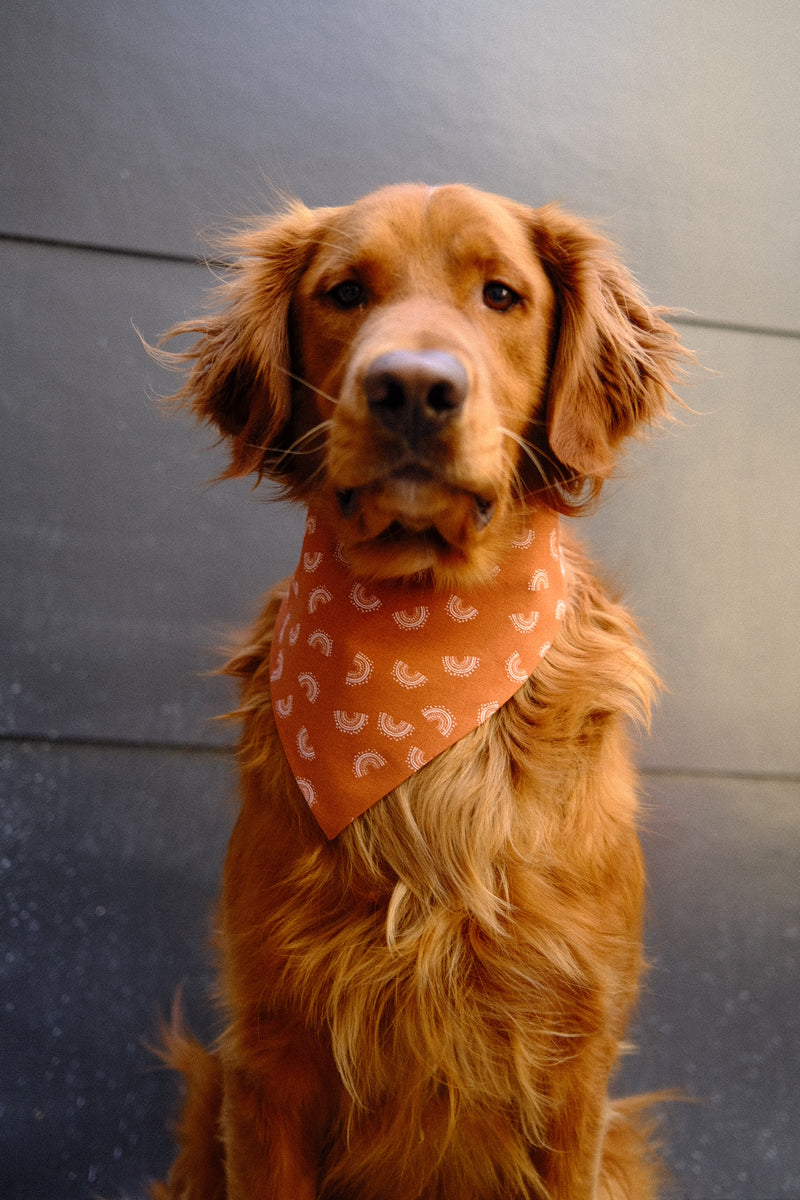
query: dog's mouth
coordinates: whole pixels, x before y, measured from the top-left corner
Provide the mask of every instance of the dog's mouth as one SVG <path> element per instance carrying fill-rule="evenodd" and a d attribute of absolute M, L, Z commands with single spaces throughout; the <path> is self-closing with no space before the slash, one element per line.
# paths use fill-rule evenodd
<path fill-rule="evenodd" d="M 418 518 L 414 519 L 413 524 L 401 517 L 389 521 L 381 535 L 386 540 L 410 534 L 429 533 L 437 529 L 436 525 L 421 525 Z M 496 499 L 473 494 L 470 498 L 473 509 L 473 519 L 476 532 L 484 529 L 492 521 L 497 505 Z M 354 517 L 360 508 L 360 489 L 342 489 L 335 494 L 341 515 L 347 519 Z"/>
<path fill-rule="evenodd" d="M 404 574 L 446 564 L 454 566 L 469 559 L 472 550 L 494 518 L 498 505 L 497 497 L 442 482 L 424 468 L 406 466 L 379 480 L 361 486 L 336 489 L 335 495 L 339 513 L 345 522 L 349 557 L 356 556 L 364 568 L 376 573 L 401 568 Z"/>
<path fill-rule="evenodd" d="M 344 488 L 336 490 L 336 500 L 341 515 L 348 521 L 358 518 L 368 526 L 371 535 L 385 542 L 397 541 L 410 536 L 438 536 L 448 543 L 455 526 L 462 532 L 480 533 L 491 523 L 497 507 L 497 497 L 460 487 L 443 484 L 431 473 L 418 466 L 406 466 L 392 473 L 388 478 L 359 487 Z"/>

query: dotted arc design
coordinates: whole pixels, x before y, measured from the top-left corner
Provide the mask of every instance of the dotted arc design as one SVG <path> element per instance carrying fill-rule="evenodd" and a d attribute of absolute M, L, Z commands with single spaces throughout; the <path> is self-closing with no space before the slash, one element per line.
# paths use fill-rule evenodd
<path fill-rule="evenodd" d="M 299 731 L 296 738 L 296 743 L 299 754 L 306 760 L 310 761 L 316 758 L 316 754 L 314 749 L 310 742 L 308 731 L 304 725 Z"/>
<path fill-rule="evenodd" d="M 424 686 L 428 681 L 427 677 L 423 672 L 412 669 L 408 664 L 401 660 L 397 660 L 392 669 L 393 676 L 397 683 L 404 688 L 409 689 L 415 689 Z"/>
<path fill-rule="evenodd" d="M 329 634 L 321 629 L 317 629 L 309 635 L 308 641 L 308 645 L 319 651 L 323 655 L 327 658 L 331 657 L 333 650 L 333 640 Z"/>
<path fill-rule="evenodd" d="M 305 800 L 309 807 L 313 807 L 316 802 L 316 792 L 310 781 L 302 777 L 297 777 L 296 782 Z"/>
<path fill-rule="evenodd" d="M 443 738 L 448 738 L 454 731 L 457 723 L 454 714 L 444 706 L 436 705 L 425 707 L 422 711 L 424 718 L 434 724 Z"/>
<path fill-rule="evenodd" d="M 401 740 L 411 735 L 414 731 L 414 726 L 408 721 L 395 719 L 385 712 L 381 712 L 378 719 L 378 728 L 383 735 L 394 740 Z"/>
<path fill-rule="evenodd" d="M 373 667 L 372 661 L 362 652 L 357 652 L 354 657 L 352 667 L 345 677 L 345 683 L 349 686 L 357 686 L 367 682 L 372 673 Z"/>
<path fill-rule="evenodd" d="M 516 629 L 520 633 L 533 633 L 539 620 L 539 611 L 532 611 L 528 614 L 522 613 L 514 613 L 510 614 L 510 619 Z"/>
<path fill-rule="evenodd" d="M 507 674 L 510 680 L 519 684 L 524 683 L 530 673 L 526 668 L 517 650 L 506 660 L 505 666 Z"/>
<path fill-rule="evenodd" d="M 309 672 L 302 672 L 298 677 L 298 681 L 309 703 L 313 704 L 319 696 L 319 683 L 315 676 Z"/>
<path fill-rule="evenodd" d="M 352 735 L 358 734 L 367 726 L 369 719 L 368 714 L 359 712 L 351 713 L 338 709 L 333 714 L 336 727 L 341 733 Z"/>
<path fill-rule="evenodd" d="M 353 771 L 357 779 L 362 779 L 371 772 L 377 771 L 386 766 L 386 760 L 379 752 L 372 750 L 368 750 L 357 755 L 354 761 L 353 767 Z"/>
<path fill-rule="evenodd" d="M 470 675 L 477 670 L 480 664 L 480 658 L 475 655 L 466 655 L 462 658 L 457 658 L 451 655 L 444 655 L 442 658 L 442 664 L 445 670 L 449 675 L 462 678 Z"/>
<path fill-rule="evenodd" d="M 316 612 L 323 605 L 330 602 L 332 598 L 331 594 L 328 589 L 323 586 L 319 586 L 312 591 L 309 597 L 307 605 L 307 610 L 309 614 Z"/>
<path fill-rule="evenodd" d="M 477 608 L 466 602 L 460 596 L 452 595 L 449 600 L 447 606 L 447 611 L 449 615 L 454 621 L 461 622 L 465 622 L 473 620 L 480 615 Z"/>
<path fill-rule="evenodd" d="M 425 605 L 421 605 L 410 611 L 405 610 L 393 612 L 392 617 L 396 624 L 402 629 L 407 630 L 422 629 L 427 621 L 429 613 L 429 609 Z"/>
<path fill-rule="evenodd" d="M 381 608 L 382 602 L 379 597 L 368 591 L 362 583 L 356 582 L 351 589 L 350 596 L 351 601 L 355 608 L 363 612 L 374 612 Z"/>

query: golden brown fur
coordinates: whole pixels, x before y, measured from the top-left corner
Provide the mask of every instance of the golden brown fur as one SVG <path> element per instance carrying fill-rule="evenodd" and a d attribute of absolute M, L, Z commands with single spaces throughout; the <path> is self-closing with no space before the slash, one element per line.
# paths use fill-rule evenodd
<path fill-rule="evenodd" d="M 158 1200 L 396 1200 L 645 1200 L 655 1194 L 658 1172 L 636 1101 L 609 1102 L 606 1089 L 638 988 L 643 871 L 635 826 L 636 792 L 624 727 L 628 719 L 646 719 L 655 682 L 628 614 L 605 594 L 579 550 L 568 543 L 569 612 L 548 657 L 507 705 L 327 843 L 290 775 L 273 723 L 269 692 L 269 646 L 282 589 L 277 589 L 228 670 L 240 683 L 242 808 L 227 855 L 218 925 L 225 1030 L 212 1054 L 174 1029 L 167 1050 L 189 1085 L 177 1160 Z M 601 237 L 553 207 L 533 210 L 466 188 L 389 188 L 347 208 L 311 211 L 300 206 L 239 240 L 239 259 L 216 312 L 176 331 L 198 336 L 181 360 L 194 364 L 180 396 L 230 440 L 232 474 L 267 474 L 296 499 L 322 505 L 361 573 L 375 578 L 427 573 L 434 584 L 484 578 L 500 542 L 532 502 L 570 512 L 598 492 L 623 438 L 662 416 L 682 353 L 673 330 L 648 305 Z M 365 376 L 376 357 L 396 350 L 441 350 L 464 366 L 468 385 L 463 407 L 419 439 L 380 418 L 365 400 Z"/>

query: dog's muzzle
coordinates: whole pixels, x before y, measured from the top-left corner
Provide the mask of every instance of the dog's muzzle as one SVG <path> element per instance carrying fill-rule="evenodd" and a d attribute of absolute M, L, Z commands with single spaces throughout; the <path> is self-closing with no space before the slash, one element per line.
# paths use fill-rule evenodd
<path fill-rule="evenodd" d="M 367 370 L 363 385 L 370 413 L 387 429 L 402 439 L 410 450 L 418 450 L 435 437 L 462 411 L 468 395 L 469 381 L 466 369 L 459 359 L 447 352 L 432 350 L 396 350 L 380 355 Z"/>

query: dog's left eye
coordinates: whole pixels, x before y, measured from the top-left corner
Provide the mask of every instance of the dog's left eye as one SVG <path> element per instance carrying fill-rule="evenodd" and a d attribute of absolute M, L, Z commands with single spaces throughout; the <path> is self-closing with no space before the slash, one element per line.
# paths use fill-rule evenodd
<path fill-rule="evenodd" d="M 494 310 L 504 312 L 521 302 L 521 296 L 509 286 L 497 281 L 490 281 L 483 287 L 483 300 L 488 307 Z"/>
<path fill-rule="evenodd" d="M 327 293 L 331 300 L 340 308 L 344 310 L 351 310 L 362 306 L 366 303 L 367 297 L 365 288 L 357 280 L 349 279 L 336 285 Z"/>

